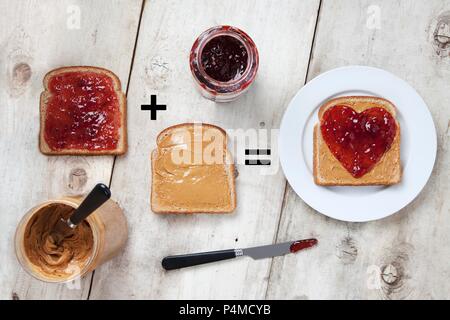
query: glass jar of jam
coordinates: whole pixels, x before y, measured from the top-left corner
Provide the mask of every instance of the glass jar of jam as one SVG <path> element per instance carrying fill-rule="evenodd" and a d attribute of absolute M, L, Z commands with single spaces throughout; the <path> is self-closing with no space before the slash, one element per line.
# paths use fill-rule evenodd
<path fill-rule="evenodd" d="M 196 84 L 203 96 L 211 100 L 219 102 L 225 102 L 232 101 L 245 92 L 246 92 L 254 80 L 258 69 L 259 61 L 258 51 L 254 42 L 246 33 L 237 28 L 229 26 L 216 26 L 205 31 L 197 38 L 192 47 L 190 54 L 190 68 Z"/>

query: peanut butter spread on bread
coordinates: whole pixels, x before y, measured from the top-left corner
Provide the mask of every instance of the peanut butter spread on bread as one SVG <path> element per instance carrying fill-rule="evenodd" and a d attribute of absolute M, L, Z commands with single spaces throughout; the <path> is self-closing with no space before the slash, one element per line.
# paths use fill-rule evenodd
<path fill-rule="evenodd" d="M 68 278 L 75 274 L 78 274 L 87 263 L 92 254 L 94 241 L 92 231 L 88 223 L 84 221 L 75 228 L 72 236 L 64 238 L 58 245 L 52 235 L 52 231 L 57 222 L 62 218 L 66 219 L 73 213 L 74 209 L 70 206 L 58 203 L 54 203 L 41 209 L 32 216 L 26 227 L 24 237 L 24 245 L 25 253 L 28 259 L 35 268 L 46 277 L 50 278 L 59 279 Z"/>
<path fill-rule="evenodd" d="M 232 202 L 232 193 L 229 174 L 227 167 L 226 134 L 218 128 L 192 124 L 173 128 L 162 132 L 157 138 L 157 147 L 153 155 L 153 188 L 152 207 L 163 208 L 162 211 L 187 212 L 193 212 L 226 207 Z M 164 208 L 171 208 L 170 211 Z"/>

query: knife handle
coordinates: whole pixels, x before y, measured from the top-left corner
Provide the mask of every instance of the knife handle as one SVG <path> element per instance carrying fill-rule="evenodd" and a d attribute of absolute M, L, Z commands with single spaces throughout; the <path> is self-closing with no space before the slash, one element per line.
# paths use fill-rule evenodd
<path fill-rule="evenodd" d="M 111 192 L 109 188 L 103 183 L 98 183 L 93 189 L 86 197 L 72 215 L 69 219 L 70 223 L 75 226 L 79 224 L 104 203 L 111 197 Z"/>
<path fill-rule="evenodd" d="M 214 251 L 206 252 L 189 254 L 169 256 L 165 257 L 162 261 L 162 267 L 167 270 L 179 269 L 192 266 L 214 262 L 224 260 L 235 258 L 237 255 L 235 249 L 230 249 L 226 250 Z"/>

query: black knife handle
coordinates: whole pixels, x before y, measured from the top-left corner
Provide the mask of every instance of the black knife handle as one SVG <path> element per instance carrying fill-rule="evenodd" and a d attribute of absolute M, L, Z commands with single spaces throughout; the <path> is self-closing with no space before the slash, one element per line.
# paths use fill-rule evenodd
<path fill-rule="evenodd" d="M 162 265 L 164 269 L 169 270 L 178 269 L 192 266 L 214 262 L 229 259 L 235 258 L 236 254 L 234 249 L 229 249 L 227 250 L 213 251 L 207 252 L 179 255 L 169 256 L 165 257 L 162 261 Z"/>
<path fill-rule="evenodd" d="M 99 207 L 111 197 L 111 192 L 109 188 L 103 183 L 98 183 L 93 189 L 86 197 L 73 214 L 70 218 L 70 222 L 74 225 L 78 225 L 80 223 L 85 219 L 94 211 Z"/>

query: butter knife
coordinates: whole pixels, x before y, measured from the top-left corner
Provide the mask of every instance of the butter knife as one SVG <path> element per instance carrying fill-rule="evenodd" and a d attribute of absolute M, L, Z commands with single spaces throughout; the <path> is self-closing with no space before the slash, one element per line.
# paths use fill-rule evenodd
<path fill-rule="evenodd" d="M 286 254 L 298 252 L 298 251 L 312 247 L 318 244 L 318 239 L 303 239 L 305 240 L 290 241 L 277 244 L 238 249 L 231 249 L 215 251 L 178 255 L 167 256 L 162 261 L 162 267 L 167 270 L 178 269 L 203 264 L 225 260 L 243 256 L 248 256 L 256 260 L 261 259 L 284 255 Z"/>

